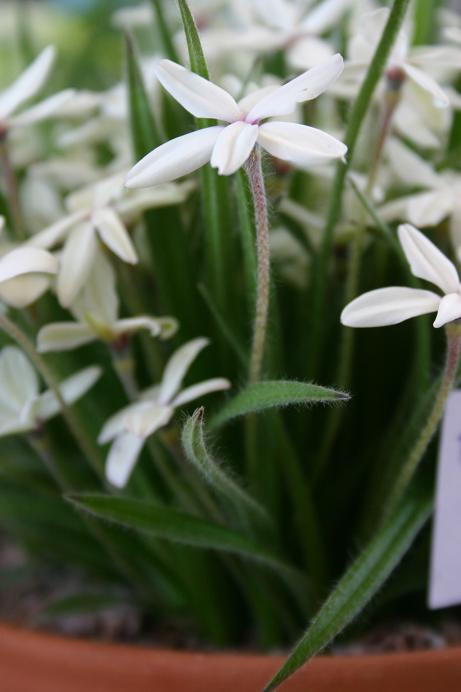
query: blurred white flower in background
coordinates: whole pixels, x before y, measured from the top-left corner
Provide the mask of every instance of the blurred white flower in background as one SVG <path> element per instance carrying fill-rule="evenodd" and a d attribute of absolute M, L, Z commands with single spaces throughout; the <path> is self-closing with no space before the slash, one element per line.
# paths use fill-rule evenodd
<path fill-rule="evenodd" d="M 138 330 L 147 330 L 152 336 L 167 339 L 174 335 L 177 329 L 177 321 L 170 317 L 157 318 L 147 315 L 118 319 L 119 300 L 116 288 L 115 273 L 109 261 L 99 252 L 89 277 L 79 297 L 72 306 L 71 311 L 78 321 L 46 324 L 39 332 L 37 338 L 38 352 L 64 351 L 72 349 L 99 339 L 114 345 Z"/>
<path fill-rule="evenodd" d="M 7 88 L 0 92 L 0 132 L 8 132 L 11 128 L 20 127 L 36 123 L 59 114 L 60 109 L 75 95 L 74 89 L 67 89 L 51 96 L 25 110 L 20 110 L 26 103 L 36 96 L 46 82 L 56 57 L 56 52 L 53 46 L 48 46 L 20 76 Z"/>
<path fill-rule="evenodd" d="M 36 372 L 27 358 L 19 348 L 12 346 L 6 346 L 0 352 L 0 435 L 4 436 L 13 434 L 38 431 L 46 421 L 60 413 L 60 404 L 54 393 L 50 390 L 40 393 L 39 382 Z M 90 366 L 67 378 L 59 384 L 59 390 L 63 399 L 66 404 L 72 404 L 86 394 L 101 376 L 101 369 L 96 366 Z"/>
<path fill-rule="evenodd" d="M 225 126 L 213 126 L 190 133 L 169 141 L 153 150 L 131 169 L 126 180 L 127 187 L 144 187 L 170 181 L 192 172 L 209 162 L 222 175 L 229 175 L 237 171 L 246 161 L 257 142 L 271 154 L 302 168 L 306 168 L 344 157 L 348 149 L 342 142 L 316 128 L 290 122 L 272 121 L 260 124 L 262 120 L 291 114 L 299 103 L 315 98 L 325 91 L 339 76 L 343 67 L 342 57 L 337 54 L 321 65 L 315 67 L 280 87 L 271 87 L 251 93 L 238 102 L 225 90 L 170 60 L 163 60 L 158 63 L 156 70 L 157 77 L 163 86 L 181 105 L 198 118 L 211 118 L 231 123 Z"/>
<path fill-rule="evenodd" d="M 395 176 L 408 188 L 419 188 L 423 190 L 394 199 L 381 206 L 379 210 L 380 215 L 385 221 L 405 220 L 416 226 L 423 227 L 435 226 L 445 219 L 449 218 L 452 243 L 455 249 L 459 249 L 461 245 L 461 176 L 459 172 L 450 170 L 444 170 L 439 173 L 429 163 L 408 147 L 397 140 L 389 140 L 386 150 L 388 160 L 391 165 Z"/>
<path fill-rule="evenodd" d="M 152 435 L 170 422 L 177 408 L 209 393 L 225 390 L 230 387 L 229 381 L 222 378 L 209 379 L 181 390 L 183 380 L 191 364 L 202 350 L 209 342 L 204 338 L 198 338 L 188 342 L 174 352 L 166 365 L 161 382 L 157 385 L 144 391 L 136 402 L 124 408 L 109 419 L 102 428 L 98 440 L 101 445 L 112 442 L 106 464 L 106 476 L 109 482 L 116 487 L 122 487 L 126 485 L 146 440 Z"/>
<path fill-rule="evenodd" d="M 437 312 L 433 326 L 438 328 L 461 317 L 461 286 L 455 266 L 434 244 L 419 231 L 407 223 L 398 227 L 398 231 L 400 243 L 414 275 L 437 286 L 445 294 L 442 296 L 427 290 L 397 286 L 373 290 L 361 295 L 346 306 L 341 315 L 341 322 L 348 327 L 375 327 L 393 325 L 416 316 Z"/>
<path fill-rule="evenodd" d="M 144 210 L 156 207 L 167 206 L 184 201 L 191 189 L 191 183 L 181 185 L 171 184 L 159 187 L 149 192 L 133 193 L 126 190 L 123 185 L 125 174 L 119 173 L 73 193 L 66 198 L 67 215 L 49 227 L 31 237 L 28 242 L 32 246 L 51 249 L 64 243 L 57 282 L 57 295 L 62 305 L 67 308 L 74 302 L 90 274 L 98 249 L 98 240 L 122 260 L 130 264 L 136 264 L 138 260 L 137 255 L 126 226 L 138 217 Z"/>
<path fill-rule="evenodd" d="M 23 246 L 7 251 L 0 259 L 0 299 L 8 305 L 19 308 L 24 307 L 34 302 L 49 288 L 52 276 L 56 274 L 58 269 L 58 260 L 51 254 L 43 249 Z"/>

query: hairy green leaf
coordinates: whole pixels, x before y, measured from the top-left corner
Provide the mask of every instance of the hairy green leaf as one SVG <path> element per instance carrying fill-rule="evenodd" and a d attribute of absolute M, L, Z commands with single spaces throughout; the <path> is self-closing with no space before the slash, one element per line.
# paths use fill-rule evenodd
<path fill-rule="evenodd" d="M 368 603 L 403 557 L 432 512 L 432 501 L 425 492 L 424 494 L 406 498 L 392 517 L 375 536 L 346 572 L 323 605 L 303 636 L 294 649 L 286 662 L 266 687 L 266 691 L 275 689 L 313 656 L 328 645 L 358 614 Z"/>
<path fill-rule="evenodd" d="M 215 428 L 237 417 L 266 410 L 270 408 L 277 408 L 294 405 L 307 405 L 313 403 L 331 403 L 347 401 L 350 397 L 347 393 L 313 384 L 295 381 L 283 380 L 276 380 L 272 381 L 264 381 L 250 385 L 241 391 L 222 408 L 211 420 L 210 427 Z"/>
<path fill-rule="evenodd" d="M 203 417 L 204 413 L 204 408 L 198 408 L 186 422 L 182 432 L 182 442 L 187 458 L 198 470 L 208 483 L 220 496 L 228 501 L 239 516 L 244 515 L 250 522 L 259 524 L 262 520 L 267 522 L 268 518 L 264 510 L 255 499 L 240 486 L 213 457 L 209 452 L 205 442 Z"/>

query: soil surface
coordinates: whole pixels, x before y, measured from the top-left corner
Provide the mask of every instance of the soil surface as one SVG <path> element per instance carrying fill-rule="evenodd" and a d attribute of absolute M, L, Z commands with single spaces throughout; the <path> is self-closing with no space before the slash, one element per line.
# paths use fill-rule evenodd
<path fill-rule="evenodd" d="M 176 649 L 208 649 L 199 639 L 188 633 L 187 623 L 176 622 L 160 625 L 145 622 L 140 610 L 129 601 L 128 594 L 118 591 L 108 593 L 104 586 L 89 591 L 84 578 L 73 572 L 59 572 L 31 566 L 19 548 L 3 540 L 0 535 L 0 619 L 22 626 L 42 629 L 63 635 L 111 641 L 144 643 Z M 448 616 L 437 623 L 437 629 L 412 622 L 396 620 L 371 628 L 367 634 L 351 643 L 334 646 L 331 650 L 332 655 L 361 655 L 372 653 L 438 649 L 461 644 L 461 621 L 458 617 Z M 255 649 L 251 645 L 244 649 Z"/>

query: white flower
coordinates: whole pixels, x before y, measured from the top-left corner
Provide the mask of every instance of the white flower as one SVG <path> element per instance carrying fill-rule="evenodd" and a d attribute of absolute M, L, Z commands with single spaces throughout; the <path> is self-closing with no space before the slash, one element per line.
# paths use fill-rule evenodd
<path fill-rule="evenodd" d="M 136 264 L 138 260 L 136 252 L 125 225 L 131 222 L 145 209 L 164 206 L 181 202 L 185 199 L 191 188 L 190 184 L 180 186 L 170 185 L 159 187 L 147 193 L 143 192 L 129 193 L 123 186 L 124 174 L 119 173 L 94 184 L 68 196 L 65 203 L 70 214 L 29 239 L 29 245 L 50 249 L 64 242 L 57 283 L 57 295 L 62 305 L 67 308 L 74 302 L 85 283 L 90 273 L 97 254 L 99 240 L 123 261 L 130 264 Z"/>
<path fill-rule="evenodd" d="M 277 50 L 283 50 L 288 64 L 293 68 L 304 70 L 329 59 L 334 52 L 329 42 L 319 37 L 333 28 L 352 4 L 352 0 L 324 0 L 312 8 L 306 9 L 309 4 L 286 0 L 253 0 L 247 3 L 247 12 L 250 16 L 242 16 L 238 26 L 231 29 L 211 28 L 202 32 L 201 37 L 206 53 L 216 57 L 230 52 L 234 55 L 240 51 L 259 54 L 272 53 Z"/>
<path fill-rule="evenodd" d="M 447 90 L 436 81 L 441 80 L 443 84 L 453 78 L 461 68 L 461 50 L 452 46 L 425 46 L 411 47 L 409 34 L 404 27 L 400 32 L 392 48 L 380 86 L 375 95 L 376 100 L 382 97 L 385 79 L 401 81 L 400 99 L 393 117 L 394 127 L 403 135 L 423 147 L 433 147 L 439 145 L 439 137 L 448 131 L 450 120 L 450 100 Z M 367 70 L 383 31 L 389 15 L 389 8 L 383 8 L 362 15 L 355 34 L 350 39 L 348 57 L 342 78 L 334 89 L 335 95 L 354 98 Z"/>
<path fill-rule="evenodd" d="M 457 271 L 453 263 L 428 239 L 419 231 L 407 223 L 398 228 L 399 239 L 413 274 L 417 277 L 434 284 L 443 292 L 444 296 L 425 290 L 398 286 L 373 290 L 358 297 L 345 307 L 341 315 L 341 321 L 344 325 L 352 327 L 376 327 L 396 324 L 413 317 L 437 311 L 434 327 L 438 328 L 461 317 L 461 285 Z"/>
<path fill-rule="evenodd" d="M 50 389 L 40 394 L 38 378 L 34 369 L 29 361 L 19 348 L 8 346 L 0 350 L 0 435 L 7 435 L 38 430 L 44 422 L 60 413 L 60 405 L 54 393 Z M 101 369 L 95 366 L 91 366 L 64 380 L 59 386 L 60 393 L 67 404 L 72 404 L 84 395 L 95 383 L 101 375 Z"/>
<path fill-rule="evenodd" d="M 173 354 L 166 365 L 160 384 L 143 392 L 138 401 L 124 408 L 109 419 L 102 428 L 98 441 L 101 445 L 113 441 L 106 463 L 106 476 L 110 483 L 117 487 L 125 487 L 146 439 L 170 422 L 177 408 L 208 393 L 224 390 L 230 387 L 228 380 L 220 378 L 207 380 L 180 390 L 184 378 L 191 364 L 203 348 L 209 343 L 206 338 L 198 338 L 186 343 Z"/>
<path fill-rule="evenodd" d="M 20 308 L 28 305 L 35 301 L 50 286 L 50 277 L 58 271 L 58 260 L 48 252 L 39 248 L 22 246 L 7 252 L 0 260 L 0 299 L 9 305 Z"/>
<path fill-rule="evenodd" d="M 74 90 L 70 89 L 60 92 L 34 105 L 20 114 L 16 114 L 20 108 L 40 91 L 47 79 L 55 59 L 55 48 L 49 45 L 20 76 L 7 88 L 0 95 L 0 130 L 7 131 L 12 127 L 16 127 L 28 125 L 42 121 L 56 114 L 75 94 Z"/>
<path fill-rule="evenodd" d="M 403 144 L 396 140 L 389 140 L 386 150 L 388 159 L 395 174 L 408 186 L 422 188 L 422 191 L 400 197 L 385 204 L 379 210 L 380 215 L 385 221 L 404 220 L 420 227 L 435 226 L 449 216 L 452 242 L 455 248 L 461 247 L 461 176 L 458 171 L 445 170 L 439 173 L 434 170 L 429 163 Z"/>
<path fill-rule="evenodd" d="M 145 329 L 153 336 L 165 339 L 173 336 L 177 329 L 177 321 L 169 317 L 158 318 L 147 315 L 118 319 L 119 302 L 116 290 L 115 273 L 109 261 L 99 252 L 90 275 L 81 294 L 72 307 L 72 311 L 78 321 L 53 323 L 44 326 L 39 332 L 37 338 L 37 347 L 40 352 L 64 351 L 72 349 L 99 339 L 114 344 L 138 330 Z"/>
<path fill-rule="evenodd" d="M 271 87 L 251 94 L 237 103 L 225 90 L 170 60 L 163 60 L 158 63 L 156 70 L 157 77 L 166 90 L 184 107 L 197 118 L 211 118 L 231 123 L 225 126 L 213 126 L 190 133 L 167 142 L 152 151 L 131 169 L 126 180 L 127 187 L 144 187 L 170 181 L 192 172 L 209 162 L 222 175 L 229 175 L 237 171 L 247 160 L 257 142 L 272 155 L 288 161 L 302 168 L 307 168 L 344 157 L 348 148 L 340 141 L 316 128 L 294 123 L 273 121 L 260 124 L 263 119 L 291 114 L 299 103 L 315 98 L 329 87 L 337 78 L 342 71 L 343 63 L 342 57 L 338 54 L 323 64 L 313 68 L 281 87 Z"/>

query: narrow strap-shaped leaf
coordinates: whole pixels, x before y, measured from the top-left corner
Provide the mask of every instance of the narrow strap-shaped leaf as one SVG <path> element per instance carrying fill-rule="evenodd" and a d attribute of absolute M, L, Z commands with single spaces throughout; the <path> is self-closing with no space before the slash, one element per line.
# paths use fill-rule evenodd
<path fill-rule="evenodd" d="M 348 393 L 309 383 L 285 380 L 267 380 L 250 385 L 241 391 L 222 408 L 211 420 L 210 427 L 214 428 L 218 427 L 234 418 L 261 411 L 271 408 L 278 408 L 293 405 L 308 405 L 314 403 L 337 403 L 347 401 L 350 397 Z"/>
<path fill-rule="evenodd" d="M 255 499 L 244 490 L 215 460 L 209 452 L 205 443 L 203 418 L 204 408 L 198 408 L 186 422 L 182 432 L 182 442 L 187 458 L 198 470 L 212 488 L 222 497 L 229 501 L 238 516 L 243 516 L 249 520 L 250 524 L 261 524 L 261 521 L 267 522 L 268 518 L 264 510 Z"/>
<path fill-rule="evenodd" d="M 195 21 L 188 5 L 187 0 L 178 0 L 178 4 L 185 33 L 188 48 L 191 70 L 204 78 L 209 79 L 209 73 L 208 68 Z"/>
<path fill-rule="evenodd" d="M 179 62 L 179 57 L 172 38 L 172 34 L 165 19 L 164 11 L 162 5 L 162 0 L 151 0 L 152 5 L 156 22 L 156 26 L 158 29 L 163 46 L 164 51 L 168 58 L 176 62 Z"/>
<path fill-rule="evenodd" d="M 136 159 L 140 159 L 150 151 L 161 143 L 151 109 L 135 48 L 133 41 L 130 35 L 126 34 L 126 73 L 128 92 L 128 106 L 133 153 Z"/>
<path fill-rule="evenodd" d="M 206 234 L 207 267 L 210 283 L 216 299 L 217 306 L 222 310 L 226 302 L 225 260 L 228 255 L 228 242 L 225 225 L 221 212 L 226 194 L 225 182 L 219 180 L 217 172 L 207 165 L 200 170 L 203 208 Z M 186 0 L 177 0 L 180 11 L 187 43 L 191 70 L 209 80 L 209 72 L 195 21 Z M 215 120 L 196 118 L 196 128 L 205 128 L 216 124 Z"/>
<path fill-rule="evenodd" d="M 299 595 L 306 592 L 306 583 L 296 569 L 284 563 L 282 559 L 243 534 L 205 519 L 154 503 L 100 494 L 92 493 L 70 495 L 66 497 L 76 508 L 96 517 L 136 531 L 162 539 L 186 545 L 236 554 L 264 564 L 278 572 Z"/>
<path fill-rule="evenodd" d="M 177 206 L 148 210 L 144 215 L 146 227 L 146 237 L 150 251 L 162 310 L 182 315 L 182 327 L 187 335 L 195 334 L 196 324 L 197 296 L 187 240 Z M 129 118 L 133 152 L 135 159 L 139 159 L 160 144 L 161 140 L 156 127 L 141 71 L 132 39 L 128 35 L 126 65 Z"/>
<path fill-rule="evenodd" d="M 264 691 L 274 690 L 313 656 L 328 645 L 355 617 L 368 603 L 403 557 L 432 511 L 432 500 L 425 494 L 406 498 L 395 513 L 375 536 L 346 572 L 323 605 L 303 636 L 294 649 L 286 662 L 266 687 Z"/>

